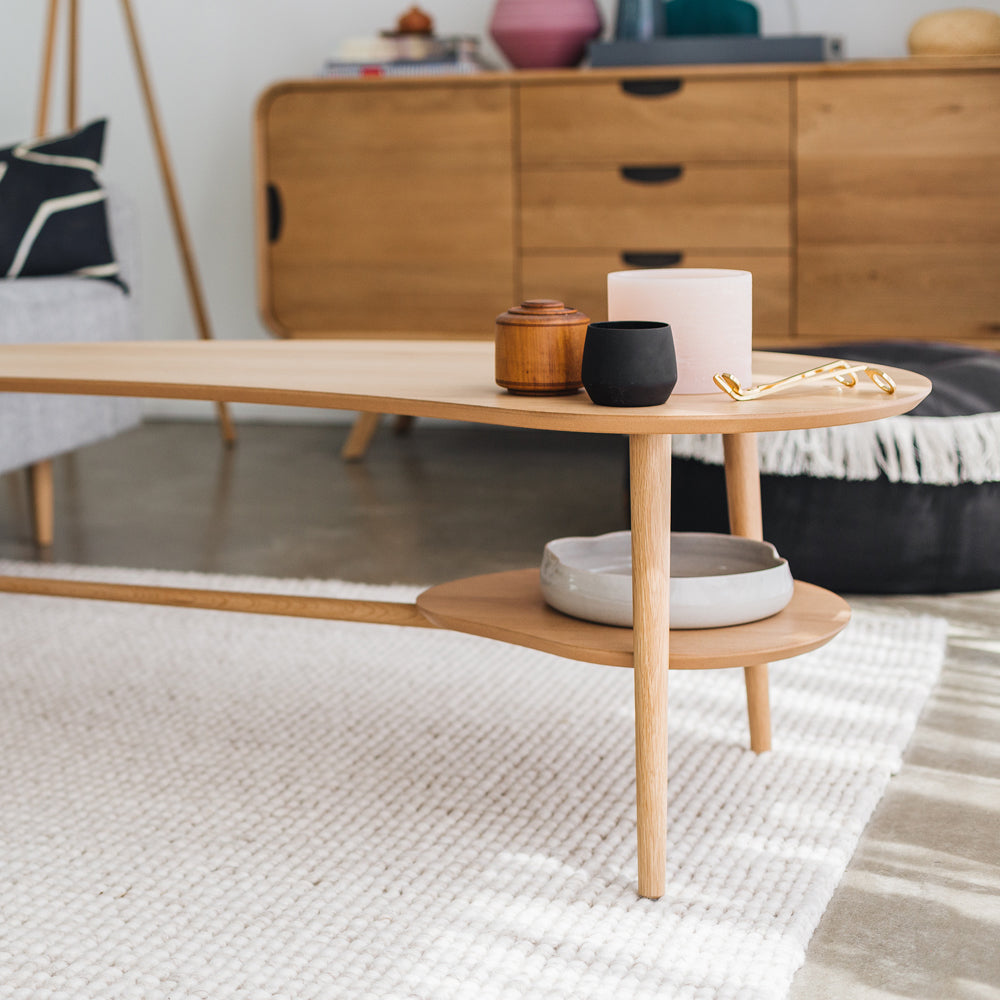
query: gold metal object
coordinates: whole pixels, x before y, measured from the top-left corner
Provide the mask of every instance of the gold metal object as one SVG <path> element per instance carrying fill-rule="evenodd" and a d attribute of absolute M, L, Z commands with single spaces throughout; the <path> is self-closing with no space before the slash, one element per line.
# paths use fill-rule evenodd
<path fill-rule="evenodd" d="M 725 372 L 716 374 L 713 378 L 714 383 L 732 398 L 739 401 L 753 400 L 794 386 L 803 381 L 815 381 L 832 379 L 846 387 L 854 387 L 857 383 L 856 373 L 862 372 L 869 377 L 877 387 L 888 394 L 893 394 L 897 386 L 889 375 L 880 369 L 863 364 L 852 364 L 847 361 L 839 360 L 783 378 L 775 382 L 743 389 L 737 377 Z"/>

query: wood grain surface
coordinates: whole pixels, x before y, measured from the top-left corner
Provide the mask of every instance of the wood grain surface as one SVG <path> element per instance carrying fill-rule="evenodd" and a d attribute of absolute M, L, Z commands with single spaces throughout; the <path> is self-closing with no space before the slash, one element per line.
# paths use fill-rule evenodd
<path fill-rule="evenodd" d="M 927 378 L 897 369 L 889 369 L 899 388 L 888 396 L 863 377 L 854 389 L 838 388 L 834 382 L 802 387 L 751 402 L 736 402 L 721 392 L 692 396 L 675 395 L 659 407 L 617 408 L 595 406 L 584 393 L 558 397 L 516 397 L 495 386 L 493 344 L 476 342 L 390 341 L 265 341 L 127 342 L 56 345 L 0 345 L 0 391 L 38 392 L 194 399 L 288 405 L 436 417 L 526 428 L 619 434 L 730 433 L 849 424 L 907 412 L 932 388 Z M 827 359 L 757 352 L 754 356 L 754 382 L 771 381 L 816 365 Z"/>
<path fill-rule="evenodd" d="M 580 74 L 560 85 L 523 85 L 519 88 L 522 165 L 582 164 L 703 160 L 741 162 L 765 160 L 786 161 L 789 149 L 789 127 L 790 86 L 787 79 L 746 80 L 736 87 L 729 81 L 687 80 L 676 92 L 656 97 L 638 97 L 625 93 L 617 81 L 587 74 Z"/>
<path fill-rule="evenodd" d="M 584 661 L 624 667 L 632 667 L 632 629 L 583 622 L 550 608 L 543 600 L 538 569 L 525 569 L 461 579 L 430 588 L 417 598 L 417 606 L 435 625 L 471 633 Z M 842 598 L 818 587 L 797 581 L 792 602 L 780 614 L 756 623 L 722 628 L 670 631 L 670 669 L 704 669 L 747 666 L 792 657 L 825 644 L 849 622 L 850 608 Z"/>

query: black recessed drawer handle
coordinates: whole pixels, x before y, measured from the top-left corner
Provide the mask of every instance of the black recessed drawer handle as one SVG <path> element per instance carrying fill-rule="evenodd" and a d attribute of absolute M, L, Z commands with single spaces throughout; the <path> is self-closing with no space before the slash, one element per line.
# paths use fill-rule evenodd
<path fill-rule="evenodd" d="M 681 252 L 621 252 L 621 259 L 623 264 L 640 268 L 666 268 L 678 266 L 682 263 L 685 255 Z"/>
<path fill-rule="evenodd" d="M 665 96 L 679 92 L 683 85 L 683 79 L 666 78 L 668 79 L 644 79 L 624 80 L 620 82 L 623 92 L 629 95 L 641 97 L 658 97 Z"/>
<path fill-rule="evenodd" d="M 266 187 L 267 238 L 269 243 L 275 243 L 279 239 L 283 223 L 283 208 L 280 194 L 276 186 L 269 183 Z"/>
<path fill-rule="evenodd" d="M 684 171 L 682 166 L 675 165 L 665 166 L 637 167 L 624 166 L 620 168 L 621 175 L 624 179 L 638 183 L 651 184 L 669 183 L 680 179 Z"/>

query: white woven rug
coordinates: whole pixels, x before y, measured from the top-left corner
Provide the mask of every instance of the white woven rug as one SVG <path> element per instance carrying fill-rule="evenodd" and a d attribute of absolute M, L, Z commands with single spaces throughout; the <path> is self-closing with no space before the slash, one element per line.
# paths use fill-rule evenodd
<path fill-rule="evenodd" d="M 914 727 L 944 655 L 944 621 L 860 615 L 827 649 L 771 668 L 776 750 L 759 758 L 748 751 L 741 670 L 671 674 L 671 765 L 668 893 L 658 903 L 636 898 L 630 671 L 575 663 L 477 638 L 432 631 L 0 595 L 0 995 L 19 1000 L 404 1000 L 557 1000 L 784 998 L 811 934 Z M 101 578 L 407 599 L 415 590 L 107 570 Z M 64 569 L 0 563 L 0 572 L 63 573 Z"/>

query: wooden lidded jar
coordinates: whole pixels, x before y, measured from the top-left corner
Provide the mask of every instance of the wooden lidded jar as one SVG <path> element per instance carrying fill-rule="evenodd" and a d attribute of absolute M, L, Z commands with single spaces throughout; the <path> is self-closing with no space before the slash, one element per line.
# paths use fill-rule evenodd
<path fill-rule="evenodd" d="M 582 358 L 589 318 L 559 301 L 550 299 L 532 299 L 523 302 L 497 317 L 495 343 L 495 371 L 496 383 L 513 394 L 528 395 L 561 395 L 575 393 L 582 387 Z"/>

